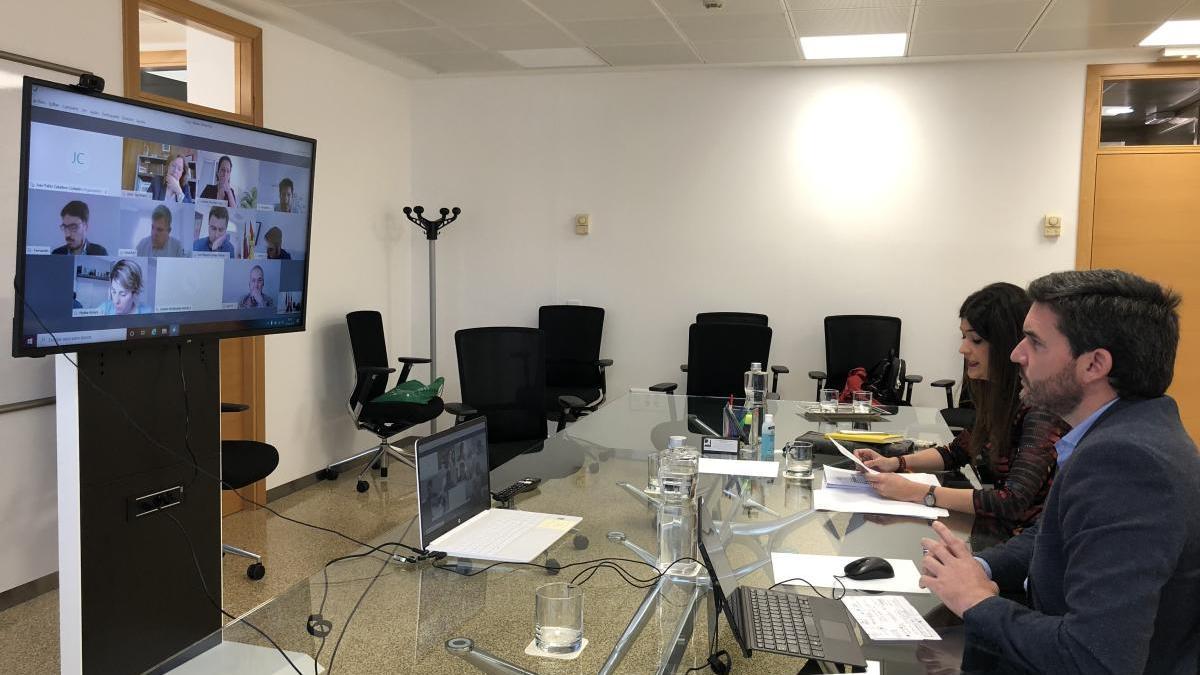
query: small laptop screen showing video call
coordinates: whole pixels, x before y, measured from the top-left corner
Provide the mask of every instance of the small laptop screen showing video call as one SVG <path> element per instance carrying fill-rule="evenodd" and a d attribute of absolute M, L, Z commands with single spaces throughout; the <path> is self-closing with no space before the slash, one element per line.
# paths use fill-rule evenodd
<path fill-rule="evenodd" d="M 303 329 L 315 148 L 313 140 L 156 108 L 119 98 L 92 94 L 47 82 L 26 79 L 23 134 L 27 144 L 22 159 L 21 209 L 19 213 L 18 287 L 31 311 L 18 300 L 14 354 L 31 356 L 93 344 L 168 337 L 282 332 Z"/>
<path fill-rule="evenodd" d="M 422 545 L 426 545 L 477 514 L 490 509 L 490 493 L 486 420 L 482 417 L 417 441 L 417 467 L 421 536 Z"/>

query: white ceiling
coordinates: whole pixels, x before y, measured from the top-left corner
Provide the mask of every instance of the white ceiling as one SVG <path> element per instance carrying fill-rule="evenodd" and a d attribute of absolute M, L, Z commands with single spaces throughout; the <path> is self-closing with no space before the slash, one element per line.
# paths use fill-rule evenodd
<path fill-rule="evenodd" d="M 499 52 L 513 50 L 549 50 L 561 57 L 567 47 L 590 51 L 610 67 L 727 64 L 799 64 L 803 59 L 797 39 L 802 36 L 900 32 L 910 33 L 906 57 L 933 57 L 1133 48 L 1165 20 L 1200 18 L 1200 0 L 724 0 L 722 9 L 705 9 L 703 0 L 266 0 L 336 35 L 378 48 L 436 74 L 523 71 L 528 69 Z"/>

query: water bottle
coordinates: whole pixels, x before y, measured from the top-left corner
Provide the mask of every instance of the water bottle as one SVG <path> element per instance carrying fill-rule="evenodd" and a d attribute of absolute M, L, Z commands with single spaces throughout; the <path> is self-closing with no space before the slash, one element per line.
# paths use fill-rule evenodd
<path fill-rule="evenodd" d="M 751 418 L 748 445 L 752 448 L 758 448 L 760 428 L 767 384 L 767 373 L 763 369 L 761 363 L 754 362 L 744 374 L 745 408 L 750 412 Z"/>
<path fill-rule="evenodd" d="M 699 565 L 691 561 L 674 562 L 683 558 L 698 558 L 697 548 L 696 517 L 695 505 L 689 501 L 679 503 L 663 503 L 659 505 L 658 518 L 658 529 L 659 551 L 657 566 L 660 572 L 693 577 L 699 570 Z"/>
<path fill-rule="evenodd" d="M 771 462 L 774 458 L 775 442 L 775 424 L 773 414 L 767 413 L 764 417 L 761 439 L 760 459 Z"/>

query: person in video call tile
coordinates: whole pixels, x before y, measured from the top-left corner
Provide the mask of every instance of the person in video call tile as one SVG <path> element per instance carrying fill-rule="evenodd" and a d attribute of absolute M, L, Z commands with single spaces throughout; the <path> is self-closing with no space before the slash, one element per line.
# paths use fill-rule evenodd
<path fill-rule="evenodd" d="M 232 161 L 229 156 L 222 156 L 218 161 L 216 173 L 217 184 L 207 185 L 201 193 L 200 198 L 223 200 L 229 208 L 238 208 L 236 189 L 231 185 Z"/>
<path fill-rule="evenodd" d="M 270 308 L 274 307 L 274 302 L 270 297 L 263 294 L 264 285 L 265 285 L 264 273 L 262 267 L 256 265 L 251 268 L 249 279 L 249 293 L 242 298 L 239 304 L 239 308 Z"/>
<path fill-rule="evenodd" d="M 229 215 L 227 209 L 221 206 L 213 206 L 210 210 L 208 216 L 208 237 L 196 240 L 193 245 L 193 251 L 200 252 L 207 251 L 228 253 L 230 258 L 234 257 L 234 250 L 232 245 L 228 240 L 227 234 Z"/>
<path fill-rule="evenodd" d="M 136 247 L 136 253 L 138 257 L 182 257 L 184 253 L 184 248 L 178 240 L 170 236 L 172 225 L 172 213 L 166 206 L 158 205 L 153 211 L 151 221 L 151 234 L 140 241 Z"/>
<path fill-rule="evenodd" d="M 275 208 L 276 212 L 294 213 L 294 204 L 293 200 L 294 194 L 294 185 L 291 179 L 285 177 L 278 183 L 279 201 Z"/>
<path fill-rule="evenodd" d="M 51 254 L 94 255 L 107 255 L 107 250 L 101 245 L 92 243 L 87 240 L 89 225 L 89 208 L 87 204 L 78 200 L 74 200 L 67 203 L 60 212 L 61 222 L 60 226 L 65 240 L 65 244 L 52 250 Z"/>
<path fill-rule="evenodd" d="M 139 301 L 144 287 L 141 266 L 133 260 L 123 259 L 116 262 L 111 269 L 110 280 L 109 299 L 99 306 L 99 310 L 105 315 L 122 315 L 148 313 L 148 308 Z"/>
<path fill-rule="evenodd" d="M 276 259 L 289 260 L 293 258 L 288 251 L 282 248 L 282 231 L 277 227 L 272 227 L 267 230 L 264 236 L 267 243 L 267 259 Z"/>
<path fill-rule="evenodd" d="M 194 202 L 190 184 L 186 179 L 186 164 L 182 155 L 177 154 L 172 158 L 167 167 L 165 178 L 164 200 L 179 203 L 190 203 Z"/>

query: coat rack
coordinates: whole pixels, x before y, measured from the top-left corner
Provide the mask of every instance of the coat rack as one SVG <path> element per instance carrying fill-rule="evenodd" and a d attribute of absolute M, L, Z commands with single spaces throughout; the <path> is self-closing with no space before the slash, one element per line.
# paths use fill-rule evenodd
<path fill-rule="evenodd" d="M 413 207 L 404 207 L 403 212 L 410 221 L 423 231 L 428 242 L 429 252 L 429 332 L 430 382 L 437 378 L 436 298 L 436 242 L 440 231 L 457 219 L 461 212 L 460 208 L 441 208 L 439 212 L 441 217 L 435 220 L 429 220 L 423 216 L 424 208 L 420 205 Z M 432 422 L 432 430 L 437 431 L 437 419 Z"/>

